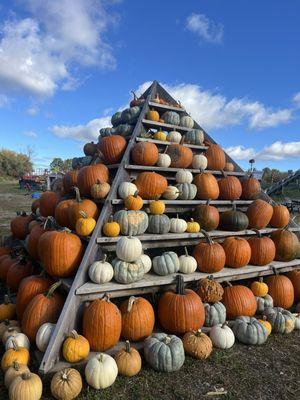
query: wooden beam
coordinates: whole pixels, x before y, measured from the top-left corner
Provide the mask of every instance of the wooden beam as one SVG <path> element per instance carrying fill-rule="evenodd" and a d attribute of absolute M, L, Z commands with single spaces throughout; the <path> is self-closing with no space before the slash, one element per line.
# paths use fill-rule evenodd
<path fill-rule="evenodd" d="M 176 143 L 166 141 L 162 141 L 154 139 L 148 138 L 138 137 L 137 136 L 136 141 L 141 142 L 149 142 L 154 143 L 158 145 L 165 146 L 169 146 Z M 185 143 L 181 144 L 185 147 L 192 148 L 190 149 L 202 150 L 204 151 L 208 149 L 208 146 L 200 145 L 196 145 Z"/>
<path fill-rule="evenodd" d="M 150 166 L 146 166 L 130 164 L 125 164 L 125 168 L 129 170 L 146 171 L 153 171 L 169 173 L 173 173 L 182 170 L 182 168 L 174 168 L 170 167 L 166 168 L 164 167 Z M 229 171 L 225 173 L 228 175 L 235 176 L 245 176 L 245 173 L 240 171 Z M 220 176 L 222 175 L 222 171 L 208 170 L 207 170 L 202 171 L 202 172 Z M 201 172 L 201 170 L 199 169 L 194 169 L 186 168 L 186 170 L 196 174 Z"/>
<path fill-rule="evenodd" d="M 182 107 L 176 107 L 174 106 L 161 104 L 150 100 L 149 105 L 151 108 L 155 108 L 160 109 L 164 111 L 168 111 L 182 112 L 186 113 L 186 110 Z"/>

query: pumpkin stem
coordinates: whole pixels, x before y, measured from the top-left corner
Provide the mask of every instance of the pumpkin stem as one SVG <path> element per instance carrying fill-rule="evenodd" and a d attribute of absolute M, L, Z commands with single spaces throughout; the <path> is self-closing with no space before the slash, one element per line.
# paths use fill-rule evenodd
<path fill-rule="evenodd" d="M 223 328 L 226 326 L 228 326 L 228 324 L 226 320 L 222 325 L 222 329 Z"/>
<path fill-rule="evenodd" d="M 196 332 L 195 330 L 195 335 L 196 337 L 200 337 L 202 334 L 202 330 L 199 328 Z"/>
<path fill-rule="evenodd" d="M 81 203 L 82 201 L 80 194 L 79 188 L 75 186 L 74 187 L 74 188 L 76 196 L 76 202 Z"/>
<path fill-rule="evenodd" d="M 99 353 L 98 356 L 98 360 L 102 363 L 103 363 L 104 355 L 103 353 Z"/>
<path fill-rule="evenodd" d="M 61 370 L 61 379 L 65 381 L 68 381 L 68 376 L 66 372 L 65 371 L 64 369 L 62 372 Z"/>
<path fill-rule="evenodd" d="M 134 91 L 132 89 L 131 92 L 133 94 L 134 100 L 137 100 L 138 99 Z"/>
<path fill-rule="evenodd" d="M 102 296 L 102 300 L 104 300 L 108 302 L 110 302 L 110 295 L 108 293 L 104 293 L 103 298 Z"/>
<path fill-rule="evenodd" d="M 227 178 L 227 173 L 223 170 L 221 170 L 221 173 L 224 178 Z"/>
<path fill-rule="evenodd" d="M 138 196 L 138 190 L 136 190 L 133 196 L 133 197 L 137 198 Z"/>
<path fill-rule="evenodd" d="M 212 244 L 214 243 L 212 239 L 208 233 L 208 232 L 202 229 L 201 228 L 201 233 L 204 235 L 204 239 L 205 237 L 207 243 L 211 245 Z"/>
<path fill-rule="evenodd" d="M 263 315 L 262 319 L 263 321 L 267 321 L 267 319 L 266 315 Z"/>
<path fill-rule="evenodd" d="M 171 337 L 170 336 L 166 336 L 163 340 L 163 341 L 167 346 L 171 341 Z"/>
<path fill-rule="evenodd" d="M 210 205 L 211 199 L 209 199 L 206 201 L 206 205 Z"/>
<path fill-rule="evenodd" d="M 103 254 L 103 256 L 101 260 L 99 260 L 103 263 L 105 263 L 107 259 L 107 254 Z"/>
<path fill-rule="evenodd" d="M 130 353 L 131 345 L 130 347 L 130 342 L 131 341 L 127 340 L 125 342 L 125 351 L 128 353 Z"/>
<path fill-rule="evenodd" d="M 50 286 L 50 287 L 46 293 L 44 294 L 46 298 L 48 298 L 53 296 L 55 290 L 60 286 L 62 282 L 60 281 L 57 282 Z"/>
<path fill-rule="evenodd" d="M 232 202 L 232 210 L 235 211 L 236 211 L 236 204 L 233 200 Z"/>
<path fill-rule="evenodd" d="M 20 370 L 20 366 L 19 362 L 15 361 L 14 360 L 12 367 L 13 365 L 13 367 L 15 371 L 19 371 Z"/>
<path fill-rule="evenodd" d="M 132 308 L 133 305 L 137 298 L 135 296 L 131 296 L 128 301 L 127 312 L 131 312 Z"/>
<path fill-rule="evenodd" d="M 256 229 L 252 229 L 260 239 L 262 236 L 261 232 L 260 231 Z"/>
<path fill-rule="evenodd" d="M 18 351 L 19 349 L 19 347 L 15 339 L 13 337 L 12 342 L 12 344 L 14 351 Z"/>
<path fill-rule="evenodd" d="M 260 277 L 259 280 L 260 283 L 264 282 L 263 281 L 263 277 Z"/>
<path fill-rule="evenodd" d="M 83 217 L 81 218 L 87 219 L 88 218 L 87 213 L 82 210 L 78 212 L 80 213 L 79 214 Z"/>
<path fill-rule="evenodd" d="M 21 376 L 22 380 L 29 380 L 31 377 L 31 373 L 29 372 L 23 372 Z"/>
<path fill-rule="evenodd" d="M 188 257 L 189 255 L 188 251 L 186 246 L 184 247 L 185 251 L 185 256 Z"/>
<path fill-rule="evenodd" d="M 76 330 L 72 330 L 69 334 L 68 337 L 70 337 L 76 340 L 77 340 L 79 336 Z"/>
<path fill-rule="evenodd" d="M 230 283 L 232 282 L 227 281 L 224 282 L 230 287 L 234 286 Z"/>
<path fill-rule="evenodd" d="M 184 287 L 184 279 L 182 275 L 177 275 L 177 294 L 184 295 L 185 292 Z"/>

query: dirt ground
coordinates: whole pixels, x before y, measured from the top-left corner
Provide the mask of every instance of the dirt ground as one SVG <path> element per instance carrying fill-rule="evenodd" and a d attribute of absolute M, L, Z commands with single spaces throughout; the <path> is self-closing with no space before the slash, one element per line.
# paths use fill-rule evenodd
<path fill-rule="evenodd" d="M 198 361 L 187 357 L 184 365 L 179 372 L 168 374 L 158 373 L 152 370 L 144 363 L 142 371 L 136 377 L 130 378 L 118 377 L 113 386 L 101 392 L 88 388 L 86 384 L 78 400 L 108 399 L 139 400 L 190 400 L 216 398 L 242 400 L 287 400 L 300 399 L 300 330 L 285 336 L 281 335 L 271 335 L 265 345 L 259 347 L 236 344 L 231 350 L 223 351 L 214 349 L 211 357 L 204 361 Z M 0 183 L 0 211 L 1 215 L 0 228 L 0 235 L 6 235 L 9 231 L 9 220 L 14 216 L 15 210 L 22 210 L 29 211 L 31 202 L 30 196 L 25 196 L 23 191 L 19 190 L 16 183 Z M 2 374 L 0 374 L 0 400 L 9 399 L 3 384 Z M 46 400 L 51 398 L 48 379 L 44 379 L 44 393 L 42 398 Z M 220 396 L 208 396 L 207 392 L 215 392 L 222 389 L 227 393 Z M 31 369 L 34 373 L 38 368 L 37 362 L 32 354 Z M 0 300 L 2 300 L 4 287 L 0 286 Z"/>

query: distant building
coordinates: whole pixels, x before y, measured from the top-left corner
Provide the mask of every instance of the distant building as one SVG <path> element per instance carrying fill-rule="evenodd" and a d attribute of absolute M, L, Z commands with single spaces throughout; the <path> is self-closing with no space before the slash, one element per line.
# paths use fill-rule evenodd
<path fill-rule="evenodd" d="M 263 179 L 264 171 L 258 171 L 256 170 L 252 172 L 254 178 L 255 178 L 260 181 Z"/>

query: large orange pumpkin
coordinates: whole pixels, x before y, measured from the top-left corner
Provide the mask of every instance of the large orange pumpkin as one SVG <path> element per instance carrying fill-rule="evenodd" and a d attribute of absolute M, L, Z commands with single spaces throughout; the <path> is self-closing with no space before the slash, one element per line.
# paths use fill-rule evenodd
<path fill-rule="evenodd" d="M 222 246 L 225 252 L 226 256 L 226 266 L 233 268 L 239 268 L 245 266 L 249 263 L 251 256 L 251 248 L 249 244 L 245 239 L 237 237 L 228 237 L 223 241 Z"/>
<path fill-rule="evenodd" d="M 280 261 L 290 261 L 295 259 L 297 255 L 298 248 L 299 242 L 297 236 L 292 232 L 286 229 L 280 229 L 275 231 L 271 233 L 271 238 L 275 244 L 276 250 L 275 260 Z"/>
<path fill-rule="evenodd" d="M 268 291 L 269 295 L 273 298 L 273 302 L 275 307 L 281 307 L 285 309 L 289 309 L 293 305 L 294 301 L 294 288 L 292 283 L 290 279 L 283 275 L 275 275 L 267 278 L 266 282 L 268 286 Z"/>
<path fill-rule="evenodd" d="M 194 181 L 193 182 L 197 187 L 197 199 L 207 200 L 211 199 L 212 200 L 216 200 L 219 196 L 219 187 L 218 183 L 216 179 L 213 174 L 207 173 L 199 173 L 194 177 Z"/>
<path fill-rule="evenodd" d="M 145 299 L 141 297 L 137 297 L 131 296 L 130 298 L 122 302 L 120 309 L 122 317 L 122 330 L 121 334 L 124 339 L 132 341 L 139 341 L 144 339 L 151 335 L 154 327 L 155 317 L 153 308 L 151 304 Z"/>
<path fill-rule="evenodd" d="M 274 205 L 273 208 L 273 214 L 271 219 L 270 222 L 271 227 L 276 228 L 283 228 L 289 224 L 290 215 L 288 209 L 283 205 Z"/>
<path fill-rule="evenodd" d="M 193 254 L 197 262 L 198 269 L 202 272 L 209 273 L 209 274 L 220 271 L 224 268 L 226 259 L 225 252 L 223 248 L 219 243 L 215 242 L 211 239 L 209 235 L 202 230 L 201 232 L 205 234 L 205 242 L 203 241 L 198 244 L 194 247 Z"/>
<path fill-rule="evenodd" d="M 15 257 L 12 257 L 10 255 L 6 256 L 1 260 L 0 269 L 0 279 L 5 282 L 6 282 L 7 276 L 7 274 L 11 266 L 17 263 L 18 263 L 19 259 Z"/>
<path fill-rule="evenodd" d="M 253 200 L 257 199 L 261 191 L 261 186 L 259 181 L 251 174 L 250 176 L 243 179 L 241 183 L 242 187 L 242 193 L 241 198 L 244 199 L 248 200 Z"/>
<path fill-rule="evenodd" d="M 41 196 L 40 198 L 39 207 L 40 214 L 44 217 L 53 216 L 54 218 L 55 213 L 55 209 L 57 205 L 61 198 L 60 194 L 58 192 L 50 191 L 45 191 Z"/>
<path fill-rule="evenodd" d="M 137 177 L 135 183 L 137 187 L 139 195 L 144 199 L 154 199 L 158 197 L 167 189 L 168 183 L 165 177 L 161 175 L 154 172 L 141 172 Z"/>
<path fill-rule="evenodd" d="M 28 226 L 29 222 L 33 219 L 31 215 L 28 215 L 24 212 L 20 213 L 17 213 L 17 216 L 11 220 L 10 228 L 11 228 L 12 235 L 16 238 L 21 240 L 25 239 L 25 238 L 28 233 Z"/>
<path fill-rule="evenodd" d="M 64 277 L 69 277 L 74 274 L 80 263 L 83 250 L 83 246 L 78 236 L 66 230 L 61 231 L 50 231 L 43 234 L 39 240 L 38 249 L 40 258 L 46 272 L 51 276 Z"/>
<path fill-rule="evenodd" d="M 69 194 L 72 193 L 74 185 L 75 186 L 77 186 L 77 182 L 78 170 L 73 170 L 66 173 L 63 178 L 63 186 L 64 192 Z"/>
<path fill-rule="evenodd" d="M 34 260 L 38 261 L 39 259 L 38 245 L 40 237 L 46 232 L 52 229 L 51 224 L 51 223 L 47 221 L 43 224 L 38 224 L 34 226 L 31 230 L 29 235 L 28 236 L 27 250 L 30 255 Z"/>
<path fill-rule="evenodd" d="M 134 163 L 138 165 L 148 166 L 152 166 L 156 164 L 158 159 L 158 150 L 157 146 L 153 143 L 149 142 L 137 142 L 133 147 L 131 151 L 131 157 Z"/>
<path fill-rule="evenodd" d="M 297 304 L 300 300 L 300 270 L 295 270 L 288 273 L 287 276 L 291 281 L 293 285 L 294 289 L 295 304 L 296 302 Z"/>
<path fill-rule="evenodd" d="M 274 242 L 268 236 L 262 236 L 257 230 L 257 236 L 249 238 L 248 242 L 251 248 L 251 253 L 250 264 L 255 265 L 262 266 L 266 265 L 270 263 L 274 260 L 275 256 L 275 251 L 276 251 Z"/>
<path fill-rule="evenodd" d="M 205 154 L 206 157 L 208 162 L 207 167 L 207 169 L 211 170 L 215 170 L 219 171 L 224 169 L 226 163 L 226 159 L 225 154 L 221 147 L 219 145 L 215 144 L 210 144 L 210 145 Z"/>
<path fill-rule="evenodd" d="M 98 208 L 96 204 L 92 200 L 86 199 L 81 199 L 80 193 L 78 189 L 78 188 L 75 187 L 76 195 L 76 200 L 71 203 L 68 208 L 69 224 L 72 229 L 75 229 L 77 220 L 82 217 L 81 212 L 83 212 L 86 214 L 87 218 L 92 218 L 97 219 L 99 214 Z"/>
<path fill-rule="evenodd" d="M 88 339 L 92 350 L 97 351 L 104 351 L 114 346 L 119 341 L 122 325 L 121 314 L 117 306 L 111 302 L 106 295 L 104 298 L 95 300 L 85 309 L 83 319 L 83 336 Z"/>
<path fill-rule="evenodd" d="M 234 319 L 240 316 L 247 316 L 251 317 L 255 315 L 257 307 L 257 305 L 255 297 L 251 290 L 245 286 L 241 285 L 232 286 L 229 282 L 229 286 L 224 288 L 223 298 L 222 301 L 226 308 L 227 319 Z"/>
<path fill-rule="evenodd" d="M 219 192 L 219 197 L 220 199 L 229 200 L 235 200 L 239 199 L 242 193 L 242 187 L 240 182 L 239 179 L 234 176 L 227 176 L 224 172 L 224 177 L 222 178 L 218 181 L 219 188 L 220 194 Z"/>
<path fill-rule="evenodd" d="M 246 214 L 249 220 L 249 227 L 251 228 L 258 229 L 262 229 L 266 227 L 269 223 L 272 217 L 273 213 L 273 208 L 270 204 L 263 200 L 259 199 L 256 199 L 248 208 Z"/>
<path fill-rule="evenodd" d="M 77 178 L 77 182 L 80 192 L 84 196 L 90 196 L 91 191 L 91 187 L 98 182 L 104 183 L 109 181 L 109 170 L 105 165 L 100 163 L 101 164 L 97 164 L 83 167 L 79 170 Z"/>
<path fill-rule="evenodd" d="M 32 275 L 33 271 L 33 266 L 31 262 L 24 259 L 20 259 L 17 263 L 12 264 L 7 273 L 6 282 L 7 287 L 15 294 L 18 290 L 20 283 L 24 278 L 29 276 Z"/>
<path fill-rule="evenodd" d="M 73 199 L 68 199 L 62 201 L 57 204 L 55 211 L 55 219 L 58 225 L 62 227 L 66 227 L 71 228 L 69 216 L 69 211 L 72 205 L 76 203 Z"/>
<path fill-rule="evenodd" d="M 171 165 L 169 166 L 176 168 L 187 168 L 192 164 L 193 156 L 191 149 L 180 144 L 172 144 L 167 147 L 166 153 L 170 156 L 171 160 Z"/>
<path fill-rule="evenodd" d="M 210 201 L 208 200 L 206 204 L 197 205 L 193 212 L 193 219 L 200 224 L 201 229 L 205 229 L 203 230 L 208 231 L 214 230 L 218 227 L 219 223 L 219 213 L 217 208 L 213 206 L 209 205 Z"/>
<path fill-rule="evenodd" d="M 107 164 L 114 164 L 120 162 L 125 151 L 127 144 L 126 140 L 123 136 L 117 135 L 112 135 L 110 136 L 102 137 L 98 145 L 99 149 L 101 152 L 103 156 L 104 160 Z"/>
<path fill-rule="evenodd" d="M 20 284 L 16 300 L 16 311 L 18 319 L 21 320 L 24 312 L 26 308 L 29 303 L 37 294 L 41 294 L 47 291 L 47 290 L 53 282 L 50 278 L 44 277 L 37 275 L 33 275 L 23 279 Z"/>
<path fill-rule="evenodd" d="M 176 291 L 171 290 L 164 293 L 158 303 L 158 315 L 159 321 L 162 327 L 169 332 L 176 334 L 183 334 L 187 332 L 199 329 L 203 326 L 205 318 L 205 313 L 203 304 L 199 296 L 193 290 L 184 288 L 184 283 L 182 275 L 178 275 L 178 282 Z"/>
<path fill-rule="evenodd" d="M 64 297 L 59 293 L 55 291 L 60 284 L 60 282 L 57 282 L 48 289 L 46 293 L 42 294 L 38 294 L 34 297 L 32 299 L 27 306 L 24 311 L 21 324 L 22 328 L 22 332 L 26 334 L 32 344 L 35 342 L 36 335 L 38 330 L 41 325 L 47 322 L 56 323 L 63 307 L 64 301 Z"/>

